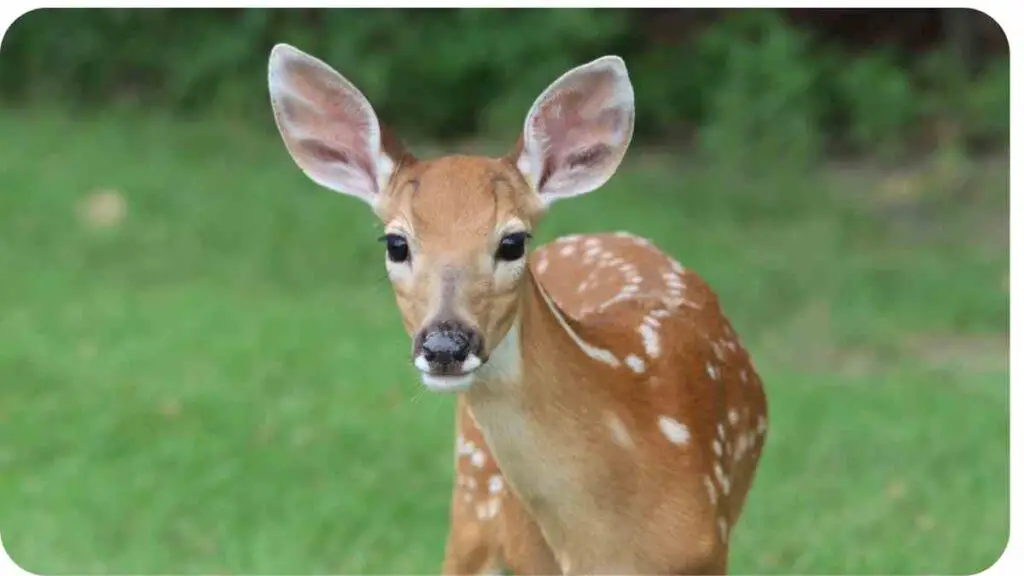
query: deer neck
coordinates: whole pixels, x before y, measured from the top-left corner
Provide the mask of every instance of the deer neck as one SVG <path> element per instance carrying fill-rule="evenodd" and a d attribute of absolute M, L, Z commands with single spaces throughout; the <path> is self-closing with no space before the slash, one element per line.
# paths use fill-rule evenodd
<path fill-rule="evenodd" d="M 581 388 L 587 385 L 583 374 L 600 366 L 618 365 L 618 361 L 611 353 L 588 343 L 581 337 L 579 323 L 564 313 L 531 273 L 528 271 L 520 297 L 519 312 L 506 336 L 493 352 L 489 361 L 481 370 L 476 383 L 467 394 L 470 407 L 491 403 L 517 405 L 539 419 L 543 416 L 544 409 L 553 407 L 563 412 L 569 407 L 561 404 L 576 404 L 585 400 L 586 395 Z"/>
<path fill-rule="evenodd" d="M 496 348 L 475 383 L 466 393 L 467 404 L 510 486 L 540 523 L 543 532 L 555 543 L 568 532 L 562 521 L 576 513 L 566 508 L 583 506 L 581 484 L 591 476 L 582 466 L 592 465 L 580 460 L 579 455 L 588 451 L 586 440 L 592 437 L 588 427 L 601 422 L 600 390 L 588 391 L 588 387 L 595 386 L 595 372 L 615 360 L 610 354 L 585 342 L 578 331 L 578 324 L 561 310 L 529 272 L 521 298 L 519 313 L 507 336 Z"/>

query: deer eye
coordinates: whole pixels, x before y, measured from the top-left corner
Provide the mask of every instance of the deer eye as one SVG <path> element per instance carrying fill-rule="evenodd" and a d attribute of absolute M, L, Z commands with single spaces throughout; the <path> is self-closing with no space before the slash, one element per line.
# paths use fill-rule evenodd
<path fill-rule="evenodd" d="M 497 259 L 510 262 L 518 260 L 524 256 L 525 252 L 526 241 L 531 237 L 529 233 L 525 232 L 519 232 L 505 235 L 501 240 L 496 255 Z"/>
<path fill-rule="evenodd" d="M 402 263 L 408 260 L 409 256 L 409 250 L 407 242 L 405 238 L 397 234 L 386 234 L 379 239 L 385 242 L 387 255 L 388 259 L 395 263 Z"/>

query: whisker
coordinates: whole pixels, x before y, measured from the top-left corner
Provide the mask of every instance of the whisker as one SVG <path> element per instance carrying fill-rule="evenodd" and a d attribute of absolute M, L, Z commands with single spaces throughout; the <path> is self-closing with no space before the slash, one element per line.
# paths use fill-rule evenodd
<path fill-rule="evenodd" d="M 426 396 L 424 387 L 417 387 L 410 398 L 410 404 L 419 404 Z"/>

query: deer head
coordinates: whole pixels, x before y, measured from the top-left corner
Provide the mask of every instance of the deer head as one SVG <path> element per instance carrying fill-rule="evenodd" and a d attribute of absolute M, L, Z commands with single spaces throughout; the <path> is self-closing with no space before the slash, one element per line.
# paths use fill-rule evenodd
<path fill-rule="evenodd" d="M 382 124 L 365 96 L 339 73 L 320 60 L 282 43 L 273 48 L 269 60 L 269 90 L 276 123 L 289 154 L 308 177 L 326 188 L 361 199 L 368 204 L 384 226 L 385 264 L 406 329 L 412 340 L 412 362 L 421 373 L 424 385 L 434 391 L 458 391 L 467 389 L 515 324 L 528 274 L 526 253 L 532 232 L 548 206 L 556 200 L 585 194 L 603 185 L 617 169 L 633 136 L 635 96 L 623 60 L 608 55 L 568 71 L 541 93 L 528 112 L 522 134 L 513 150 L 503 157 L 449 156 L 426 160 L 415 159 Z"/>

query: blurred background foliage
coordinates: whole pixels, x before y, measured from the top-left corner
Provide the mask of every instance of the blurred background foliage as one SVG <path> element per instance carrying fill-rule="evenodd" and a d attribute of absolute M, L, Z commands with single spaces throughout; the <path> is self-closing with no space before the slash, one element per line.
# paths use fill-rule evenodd
<path fill-rule="evenodd" d="M 9 102 L 54 100 L 82 106 L 112 103 L 157 106 L 184 113 L 211 112 L 265 118 L 268 96 L 259 88 L 271 45 L 288 41 L 337 67 L 363 90 L 383 118 L 403 134 L 442 139 L 488 136 L 508 138 L 518 130 L 528 104 L 540 89 L 567 68 L 608 52 L 626 58 L 637 90 L 638 138 L 650 142 L 699 138 L 700 149 L 720 157 L 738 153 L 772 166 L 780 154 L 809 161 L 822 152 L 851 153 L 899 160 L 911 151 L 947 144 L 967 148 L 1007 146 L 1009 125 L 1009 65 L 1007 44 L 999 25 L 982 13 L 969 10 L 718 10 L 642 9 L 542 10 L 538 9 L 300 10 L 217 9 L 219 10 L 36 10 L 19 19 L 4 38 L 0 93 Z"/>

